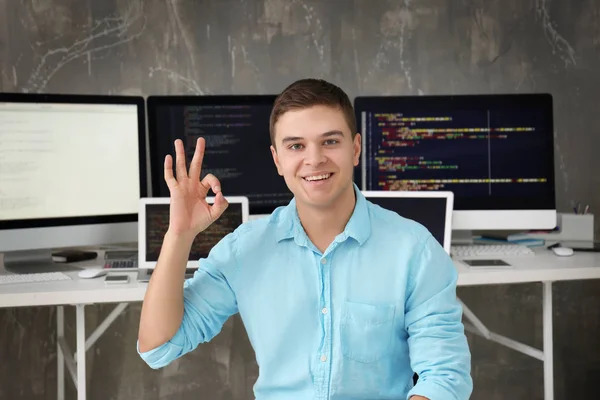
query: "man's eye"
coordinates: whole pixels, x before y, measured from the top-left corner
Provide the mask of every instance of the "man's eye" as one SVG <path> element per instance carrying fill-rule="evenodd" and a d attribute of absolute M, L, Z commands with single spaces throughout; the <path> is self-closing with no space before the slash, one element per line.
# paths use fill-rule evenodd
<path fill-rule="evenodd" d="M 334 139 L 332 139 L 325 141 L 326 146 L 327 145 L 331 145 L 339 143 L 338 142 L 338 141 Z"/>
<path fill-rule="evenodd" d="M 298 150 L 300 149 L 302 145 L 300 144 L 294 144 L 289 147 L 289 148 L 293 150 Z"/>

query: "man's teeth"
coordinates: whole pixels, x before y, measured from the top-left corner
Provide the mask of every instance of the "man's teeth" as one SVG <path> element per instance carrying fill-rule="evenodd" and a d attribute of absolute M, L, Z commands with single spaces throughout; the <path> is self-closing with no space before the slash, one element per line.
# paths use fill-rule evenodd
<path fill-rule="evenodd" d="M 308 181 L 312 181 L 323 180 L 328 178 L 332 175 L 330 174 L 324 174 L 326 175 L 311 176 L 303 178 Z"/>

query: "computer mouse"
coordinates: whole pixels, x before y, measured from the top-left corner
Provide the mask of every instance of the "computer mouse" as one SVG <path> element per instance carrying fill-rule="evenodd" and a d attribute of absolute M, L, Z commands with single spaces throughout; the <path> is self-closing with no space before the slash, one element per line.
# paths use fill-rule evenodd
<path fill-rule="evenodd" d="M 552 250 L 556 256 L 569 256 L 573 255 L 574 252 L 573 249 L 566 247 L 553 247 Z"/>
<path fill-rule="evenodd" d="M 78 273 L 78 277 L 86 279 L 99 277 L 104 275 L 108 272 L 105 269 L 101 268 L 86 268 L 88 269 L 84 269 L 79 272 Z"/>

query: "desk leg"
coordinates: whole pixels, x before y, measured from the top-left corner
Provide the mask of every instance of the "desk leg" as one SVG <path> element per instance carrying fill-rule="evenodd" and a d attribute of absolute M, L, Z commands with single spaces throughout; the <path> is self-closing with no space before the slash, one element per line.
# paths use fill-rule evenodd
<path fill-rule="evenodd" d="M 78 393 L 77 400 L 86 400 L 86 358 L 85 343 L 86 339 L 85 334 L 85 305 L 81 304 L 76 304 L 76 324 L 77 332 L 76 330 L 77 368 L 77 391 Z"/>
<path fill-rule="evenodd" d="M 553 400 L 554 398 L 553 350 L 553 315 L 552 292 L 552 282 L 543 282 L 543 341 L 544 363 L 544 400 Z"/>
<path fill-rule="evenodd" d="M 86 350 L 91 347 L 106 330 L 110 325 L 126 307 L 128 303 L 120 303 L 96 329 L 87 341 L 85 335 L 85 304 L 76 304 L 76 352 L 72 353 L 64 338 L 64 306 L 57 306 L 57 400 L 64 400 L 64 367 L 66 366 L 74 384 L 78 394 L 78 400 L 85 400 L 87 395 L 86 378 Z"/>
<path fill-rule="evenodd" d="M 553 343 L 553 314 L 552 291 L 552 282 L 543 282 L 543 351 L 538 350 L 530 346 L 526 345 L 490 331 L 460 299 L 459 300 L 463 308 L 463 313 L 465 317 L 470 322 L 464 322 L 465 331 L 466 330 L 490 340 L 540 360 L 543 362 L 544 374 L 544 400 L 554 400 Z"/>
<path fill-rule="evenodd" d="M 65 390 L 65 384 L 64 367 L 65 367 L 63 350 L 61 346 L 61 339 L 64 338 L 64 306 L 57 306 L 56 312 L 57 318 L 56 320 L 57 324 L 57 391 L 57 400 L 64 400 Z"/>

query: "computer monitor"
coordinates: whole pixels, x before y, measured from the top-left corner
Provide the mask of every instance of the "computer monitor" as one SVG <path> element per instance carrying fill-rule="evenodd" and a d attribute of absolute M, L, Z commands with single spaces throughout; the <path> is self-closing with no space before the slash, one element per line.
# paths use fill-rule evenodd
<path fill-rule="evenodd" d="M 509 95 L 403 96 L 361 97 L 355 98 L 355 110 L 363 139 L 362 159 L 356 175 L 357 183 L 363 190 L 450 191 L 454 193 L 453 230 L 507 230 L 552 229 L 556 224 L 556 212 L 554 178 L 553 113 L 552 97 L 548 94 L 516 94 Z"/>
<path fill-rule="evenodd" d="M 414 221 L 424 226 L 440 244 L 449 255 L 450 253 L 452 229 L 451 230 L 454 198 L 453 193 L 446 191 L 428 192 L 406 191 L 361 191 L 367 200 L 384 208 L 395 212 L 403 217 Z"/>
<path fill-rule="evenodd" d="M 138 265 L 140 269 L 154 269 L 158 260 L 165 234 L 169 228 L 170 198 L 145 198 L 140 200 L 139 219 Z M 210 251 L 223 237 L 232 232 L 243 223 L 248 222 L 249 212 L 249 203 L 247 198 L 242 196 L 226 196 L 229 205 L 222 215 L 204 231 L 197 235 L 191 248 L 187 264 L 187 268 L 193 269 L 198 267 L 199 258 L 207 258 Z M 214 197 L 208 197 L 207 202 L 211 205 L 214 201 Z"/>
<path fill-rule="evenodd" d="M 287 187 L 283 178 L 278 175 L 270 150 L 269 120 L 276 95 L 226 95 L 224 96 L 151 96 L 147 99 L 153 197 L 169 197 L 169 191 L 164 179 L 164 159 L 167 154 L 174 154 L 174 140 L 183 139 L 186 156 L 186 161 L 189 166 L 195 150 L 197 138 L 202 136 L 206 141 L 205 155 L 203 160 L 202 177 L 211 172 L 220 180 L 223 192 L 226 196 L 248 196 L 250 215 L 262 215 L 271 213 L 276 207 L 288 204 L 293 196 Z"/>
<path fill-rule="evenodd" d="M 145 107 L 143 97 L 5 93 L 0 96 L 0 252 L 4 252 L 4 268 L 14 272 L 41 272 L 70 269 L 52 262 L 52 249 L 133 242 L 137 242 L 137 222 L 138 202 L 147 192 L 145 146 Z"/>

